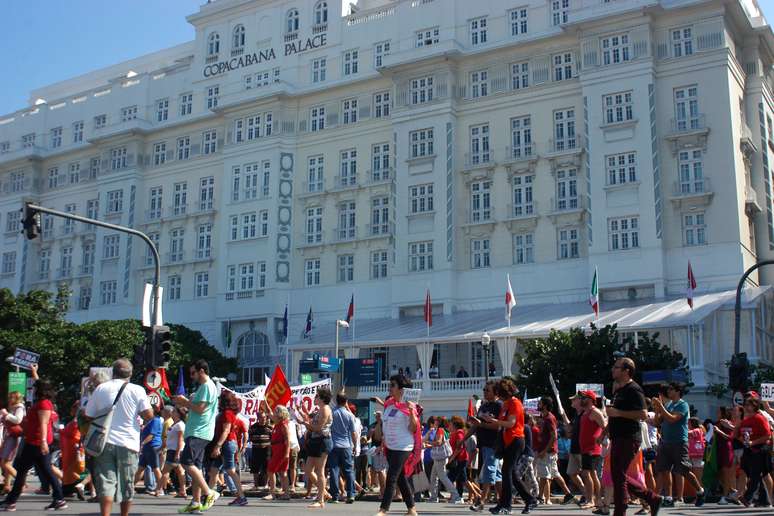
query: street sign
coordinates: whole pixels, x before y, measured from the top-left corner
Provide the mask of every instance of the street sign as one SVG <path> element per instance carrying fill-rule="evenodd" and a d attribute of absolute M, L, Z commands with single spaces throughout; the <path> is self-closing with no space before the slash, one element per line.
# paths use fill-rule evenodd
<path fill-rule="evenodd" d="M 148 395 L 148 399 L 150 404 L 154 407 L 158 407 L 161 406 L 161 399 L 160 395 L 156 392 L 150 392 Z"/>
<path fill-rule="evenodd" d="M 733 402 L 735 406 L 743 406 L 744 401 L 744 397 L 742 392 L 736 391 L 733 395 Z"/>
<path fill-rule="evenodd" d="M 340 360 L 335 358 L 324 356 L 312 359 L 302 360 L 299 365 L 299 373 L 329 373 L 338 372 L 340 363 Z"/>
<path fill-rule="evenodd" d="M 26 393 L 27 381 L 27 374 L 24 372 L 9 372 L 8 381 L 8 392 L 18 392 L 23 395 Z"/>
<path fill-rule="evenodd" d="M 154 391 L 160 387 L 162 383 L 162 379 L 161 375 L 158 371 L 154 370 L 149 370 L 146 374 L 144 379 L 144 383 L 147 389 Z"/>
<path fill-rule="evenodd" d="M 379 384 L 381 380 L 381 359 L 365 358 L 363 359 L 345 359 L 343 368 L 344 374 L 343 383 L 348 386 L 374 386 Z"/>
<path fill-rule="evenodd" d="M 10 361 L 11 364 L 18 367 L 29 370 L 31 365 L 39 362 L 40 354 L 33 352 L 20 348 L 16 348 L 13 356 Z"/>
<path fill-rule="evenodd" d="M 301 385 L 306 385 L 312 383 L 312 375 L 307 373 L 305 373 L 300 375 Z"/>
<path fill-rule="evenodd" d="M 774 383 L 762 383 L 761 386 L 761 399 L 765 401 L 774 401 Z"/>

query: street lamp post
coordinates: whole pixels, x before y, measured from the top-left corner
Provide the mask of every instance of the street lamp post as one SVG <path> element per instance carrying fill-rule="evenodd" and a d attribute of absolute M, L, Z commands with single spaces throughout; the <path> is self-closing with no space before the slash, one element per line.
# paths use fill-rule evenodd
<path fill-rule="evenodd" d="M 489 362 L 489 350 L 491 339 L 490 335 L 485 331 L 481 338 L 481 342 L 484 353 L 484 361 L 485 379 L 487 383 L 489 380 L 488 364 Z"/>
<path fill-rule="evenodd" d="M 336 320 L 335 343 L 335 358 L 338 362 L 339 356 L 339 327 L 343 328 L 348 329 L 350 324 L 344 320 Z M 341 383 L 343 383 L 343 361 L 342 366 L 340 370 L 340 375 Z"/>

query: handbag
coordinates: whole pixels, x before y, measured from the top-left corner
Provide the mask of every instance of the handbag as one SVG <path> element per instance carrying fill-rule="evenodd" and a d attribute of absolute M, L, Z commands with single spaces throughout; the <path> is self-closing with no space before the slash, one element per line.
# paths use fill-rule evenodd
<path fill-rule="evenodd" d="M 124 390 L 127 386 L 129 382 L 125 382 L 119 390 L 110 408 L 103 414 L 94 418 L 91 422 L 84 443 L 84 449 L 87 454 L 93 457 L 99 456 L 103 453 L 104 449 L 110 429 L 115 406 L 119 400 Z"/>
<path fill-rule="evenodd" d="M 426 474 L 423 469 L 420 462 L 414 473 L 411 477 L 412 486 L 415 493 L 419 493 L 427 491 L 430 491 L 430 484 Z"/>
<path fill-rule="evenodd" d="M 23 429 L 21 425 L 22 424 L 17 424 L 13 425 L 7 425 L 6 428 L 7 435 L 10 437 L 16 438 L 17 437 L 21 437 L 23 433 Z"/>
<path fill-rule="evenodd" d="M 448 440 L 444 440 L 443 444 L 436 446 L 431 447 L 431 457 L 434 461 L 437 460 L 444 460 L 450 458 L 453 452 L 450 445 Z"/>

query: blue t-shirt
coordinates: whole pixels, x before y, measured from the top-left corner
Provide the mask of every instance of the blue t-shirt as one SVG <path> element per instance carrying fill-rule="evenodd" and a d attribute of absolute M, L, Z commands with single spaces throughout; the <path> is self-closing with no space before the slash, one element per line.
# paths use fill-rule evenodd
<path fill-rule="evenodd" d="M 355 417 L 350 411 L 343 407 L 336 407 L 332 413 L 331 438 L 332 438 L 333 448 L 342 448 L 353 449 L 352 434 L 355 431 Z"/>
<path fill-rule="evenodd" d="M 689 407 L 686 401 L 681 399 L 670 403 L 665 407 L 667 411 L 673 414 L 678 413 L 681 415 L 680 419 L 673 423 L 668 422 L 664 420 L 661 427 L 662 438 L 661 441 L 668 443 L 688 443 L 688 429 Z"/>
<path fill-rule="evenodd" d="M 160 417 L 156 416 L 149 421 L 142 429 L 141 434 L 141 440 L 144 441 L 151 434 L 153 439 L 144 446 L 149 446 L 155 448 L 161 447 L 162 443 L 162 421 Z"/>

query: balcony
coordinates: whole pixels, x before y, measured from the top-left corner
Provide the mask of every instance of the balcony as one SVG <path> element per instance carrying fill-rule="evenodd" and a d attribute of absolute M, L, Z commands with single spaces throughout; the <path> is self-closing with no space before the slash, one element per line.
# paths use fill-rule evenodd
<path fill-rule="evenodd" d="M 387 183 L 392 182 L 395 176 L 393 168 L 383 168 L 385 169 L 372 170 L 367 172 L 366 174 L 368 185 L 378 185 Z"/>
<path fill-rule="evenodd" d="M 236 47 L 231 49 L 231 57 L 235 57 L 244 54 L 244 48 L 245 47 L 241 46 L 240 47 Z"/>
<path fill-rule="evenodd" d="M 664 136 L 671 144 L 673 153 L 676 154 L 681 148 L 692 147 L 699 147 L 706 150 L 709 129 L 706 124 L 706 118 L 704 114 L 697 114 L 694 116 L 680 119 L 674 118 L 670 120 L 669 132 Z"/>
<path fill-rule="evenodd" d="M 45 281 L 49 280 L 50 274 L 49 270 L 42 270 L 38 272 L 37 279 L 40 281 Z"/>
<path fill-rule="evenodd" d="M 322 23 L 313 25 L 312 28 L 312 34 L 314 35 L 321 34 L 327 32 L 328 28 L 328 23 L 326 22 L 327 23 Z"/>
<path fill-rule="evenodd" d="M 187 216 L 188 210 L 188 204 L 178 204 L 180 205 L 171 206 L 167 208 L 167 219 L 183 218 Z"/>
<path fill-rule="evenodd" d="M 748 216 L 751 216 L 762 211 L 762 209 L 758 202 L 757 198 L 757 194 L 755 190 L 749 185 L 745 185 L 745 211 Z"/>
<path fill-rule="evenodd" d="M 338 243 L 350 242 L 357 239 L 357 227 L 345 227 L 343 228 L 336 228 L 332 230 L 332 243 Z"/>
<path fill-rule="evenodd" d="M 413 380 L 414 386 L 422 389 L 422 396 L 432 398 L 459 395 L 460 392 L 481 392 L 487 379 L 483 377 L 468 377 L 466 378 L 427 378 L 419 380 Z M 382 381 L 379 385 L 373 386 L 362 386 L 358 388 L 358 397 L 385 396 L 388 391 L 389 385 L 389 381 Z M 499 377 L 490 377 L 489 380 L 497 380 Z"/>
<path fill-rule="evenodd" d="M 289 42 L 294 41 L 299 38 L 298 31 L 293 31 L 291 32 L 287 32 L 284 36 L 284 40 L 286 43 Z"/>
<path fill-rule="evenodd" d="M 69 268 L 61 268 L 57 269 L 57 273 L 56 275 L 58 279 L 67 279 L 72 277 L 72 267 L 67 267 Z"/>
<path fill-rule="evenodd" d="M 92 137 L 88 138 L 89 141 L 94 141 L 121 135 L 143 135 L 151 131 L 153 127 L 152 122 L 138 117 L 108 125 L 94 130 Z"/>
<path fill-rule="evenodd" d="M 96 227 L 92 224 L 82 223 L 76 226 L 76 230 L 78 234 L 85 237 L 90 235 L 93 236 L 96 232 Z"/>
<path fill-rule="evenodd" d="M 583 196 L 551 198 L 551 202 L 549 216 L 555 224 L 560 220 L 567 223 L 579 223 L 583 221 L 586 205 L 586 198 Z"/>
<path fill-rule="evenodd" d="M 494 160 L 493 152 L 489 150 L 476 153 L 465 153 L 465 170 L 472 170 L 486 168 L 493 168 L 496 164 Z"/>
<path fill-rule="evenodd" d="M 0 154 L 0 164 L 18 160 L 31 160 L 42 159 L 46 153 L 46 149 L 42 146 L 33 144 L 27 144 L 25 145 L 18 141 L 17 149 Z"/>
<path fill-rule="evenodd" d="M 332 189 L 334 191 L 338 191 L 350 189 L 358 188 L 359 186 L 357 179 L 357 175 L 350 175 L 346 176 L 334 176 L 334 185 Z"/>
<path fill-rule="evenodd" d="M 205 61 L 206 64 L 209 64 L 214 63 L 218 61 L 218 54 L 213 54 L 206 56 Z"/>
<path fill-rule="evenodd" d="M 745 156 L 749 158 L 753 154 L 757 152 L 757 146 L 756 146 L 751 128 L 743 121 L 741 125 L 740 147 Z"/>
<path fill-rule="evenodd" d="M 506 147 L 504 163 L 510 165 L 526 162 L 535 161 L 539 158 L 538 157 L 535 146 L 531 143 L 518 146 L 510 146 Z"/>
<path fill-rule="evenodd" d="M 194 261 L 209 261 L 213 259 L 212 252 L 212 248 L 205 248 L 201 249 L 197 249 L 194 257 Z"/>
<path fill-rule="evenodd" d="M 157 209 L 145 210 L 145 222 L 148 223 L 161 222 L 162 212 L 161 208 L 155 208 Z"/>
<path fill-rule="evenodd" d="M 93 274 L 94 270 L 94 265 L 92 264 L 84 264 L 79 267 L 78 271 L 80 276 L 90 276 Z"/>
<path fill-rule="evenodd" d="M 168 265 L 181 264 L 184 260 L 185 255 L 184 251 L 179 251 L 175 252 L 171 252 L 167 253 L 166 258 L 166 264 Z"/>
<path fill-rule="evenodd" d="M 378 224 L 366 224 L 366 234 L 365 238 L 376 238 L 389 237 L 393 236 L 395 232 L 395 228 L 394 223 L 390 222 Z"/>
<path fill-rule="evenodd" d="M 515 231 L 519 229 L 523 229 L 534 228 L 537 224 L 537 219 L 539 218 L 537 201 L 533 201 L 530 203 L 524 203 L 516 205 L 512 204 L 508 205 L 507 219 L 506 220 L 511 231 Z"/>
<path fill-rule="evenodd" d="M 60 237 L 70 237 L 75 236 L 76 232 L 76 223 L 72 223 L 68 225 L 67 224 L 60 227 L 58 232 Z"/>
<path fill-rule="evenodd" d="M 704 206 L 709 204 L 714 194 L 709 178 L 701 178 L 691 181 L 677 181 L 673 183 L 673 187 L 671 200 L 677 207 L 681 209 Z"/>
<path fill-rule="evenodd" d="M 326 194 L 325 183 L 322 179 L 321 181 L 310 182 L 308 181 L 303 183 L 301 192 L 297 195 L 301 198 L 310 197 Z"/>
<path fill-rule="evenodd" d="M 584 143 L 581 135 L 575 134 L 576 135 L 569 136 L 559 139 L 550 139 L 548 145 L 548 155 L 553 156 L 579 154 L 583 152 L 584 148 Z"/>
<path fill-rule="evenodd" d="M 325 245 L 323 234 L 322 231 L 318 233 L 306 233 L 302 235 L 301 242 L 296 246 L 299 248 L 307 248 L 321 246 Z"/>

